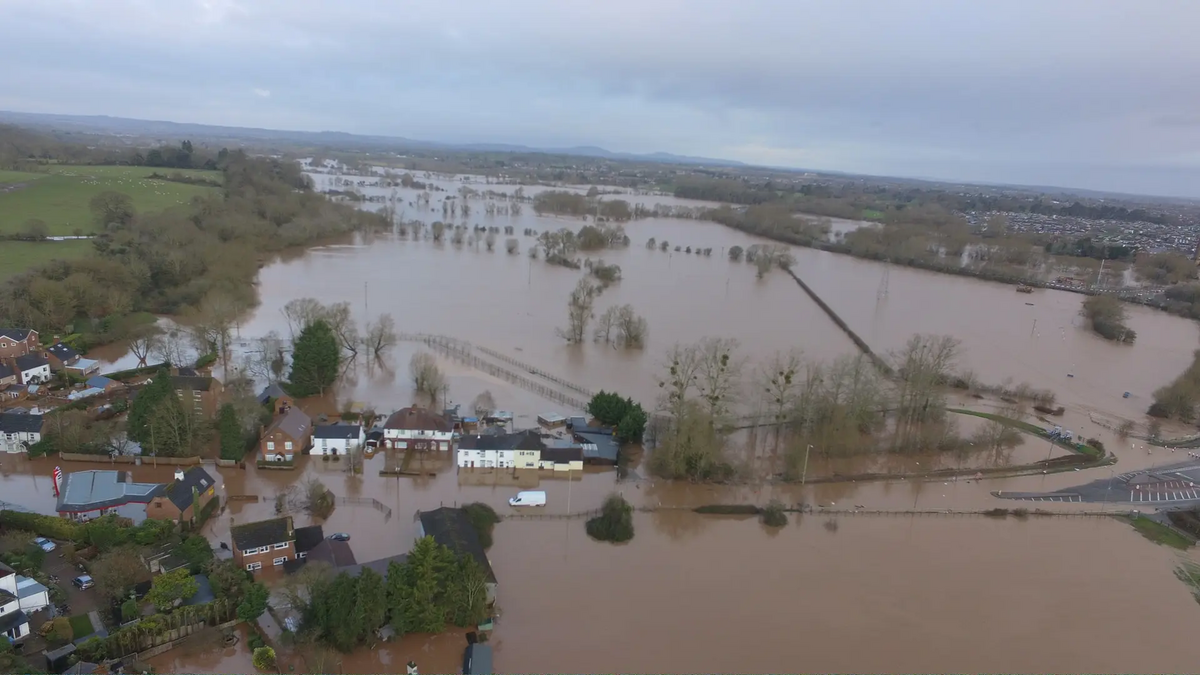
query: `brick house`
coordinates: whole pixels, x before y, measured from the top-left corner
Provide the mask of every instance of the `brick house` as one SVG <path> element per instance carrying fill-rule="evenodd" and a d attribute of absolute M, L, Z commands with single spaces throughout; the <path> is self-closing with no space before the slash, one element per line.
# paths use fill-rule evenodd
<path fill-rule="evenodd" d="M 295 456 L 306 450 L 311 442 L 313 427 L 310 417 L 298 407 L 290 407 L 286 413 L 275 417 L 270 426 L 266 428 L 260 438 L 260 456 L 262 460 L 276 462 L 293 461 Z"/>
<path fill-rule="evenodd" d="M 201 511 L 215 496 L 215 481 L 203 467 L 196 466 L 185 470 L 177 469 L 172 483 L 168 484 L 162 492 L 153 498 L 147 507 L 147 517 L 178 522 L 189 522 L 198 515 L 195 510 L 195 504 L 198 500 Z"/>
<path fill-rule="evenodd" d="M 222 382 L 208 375 L 198 374 L 193 369 L 180 369 L 179 373 L 171 376 L 172 387 L 180 399 L 185 409 L 190 410 L 194 413 L 208 419 L 214 418 L 220 405 L 220 400 L 223 389 Z"/>
<path fill-rule="evenodd" d="M 445 416 L 417 406 L 413 406 L 396 411 L 388 418 L 383 427 L 383 446 L 395 449 L 412 449 L 420 451 L 453 451 L 453 425 Z"/>
<path fill-rule="evenodd" d="M 11 328 L 0 328 L 0 359 L 8 359 L 26 355 L 38 349 L 39 339 L 37 331 L 27 329 Z"/>
<path fill-rule="evenodd" d="M 286 562 L 295 558 L 295 531 L 291 516 L 289 516 L 235 526 L 231 529 L 231 537 L 233 541 L 233 559 L 242 568 L 252 572 L 261 569 L 265 566 L 281 566 Z"/>

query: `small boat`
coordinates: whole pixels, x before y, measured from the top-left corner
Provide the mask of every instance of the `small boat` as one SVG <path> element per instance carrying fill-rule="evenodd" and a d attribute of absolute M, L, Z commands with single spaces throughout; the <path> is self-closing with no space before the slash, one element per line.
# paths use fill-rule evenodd
<path fill-rule="evenodd" d="M 1034 303 L 1028 302 L 1026 302 L 1025 305 L 1030 306 L 1034 306 Z"/>

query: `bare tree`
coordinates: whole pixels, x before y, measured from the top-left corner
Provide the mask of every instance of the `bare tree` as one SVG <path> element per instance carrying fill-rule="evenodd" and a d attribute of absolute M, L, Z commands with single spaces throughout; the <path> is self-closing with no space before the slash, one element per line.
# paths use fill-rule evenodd
<path fill-rule="evenodd" d="M 327 306 L 320 306 L 318 316 L 326 321 L 334 333 L 342 349 L 352 355 L 356 355 L 360 344 L 357 326 L 352 318 L 350 304 L 347 300 Z"/>
<path fill-rule="evenodd" d="M 619 317 L 620 308 L 617 306 L 611 306 L 600 315 L 597 320 L 597 326 L 594 332 L 594 340 L 603 342 L 607 344 L 612 342 L 614 332 L 617 328 Z"/>
<path fill-rule="evenodd" d="M 485 244 L 488 252 L 492 252 L 494 250 L 497 238 L 494 232 L 488 231 L 485 237 Z"/>
<path fill-rule="evenodd" d="M 255 379 L 272 384 L 282 381 L 284 372 L 287 364 L 284 349 L 284 341 L 276 331 L 270 331 L 264 336 L 252 340 L 252 346 L 244 352 L 244 364 L 246 371 Z"/>
<path fill-rule="evenodd" d="M 417 393 L 427 395 L 431 401 L 436 401 L 441 394 L 446 383 L 445 377 L 441 371 L 434 356 L 426 352 L 419 352 L 413 356 L 410 362 L 410 374 Z"/>
<path fill-rule="evenodd" d="M 195 361 L 188 346 L 188 337 L 177 328 L 173 327 L 157 336 L 150 348 L 150 353 L 158 360 L 178 367 Z"/>
<path fill-rule="evenodd" d="M 472 408 L 476 416 L 482 417 L 490 413 L 496 409 L 496 404 L 493 396 L 489 389 L 476 396 L 472 403 Z"/>
<path fill-rule="evenodd" d="M 367 324 L 364 342 L 367 350 L 376 357 L 380 357 L 397 344 L 398 340 L 394 320 L 390 314 L 386 313 L 381 315 L 374 321 Z"/>
<path fill-rule="evenodd" d="M 308 326 L 321 317 L 323 309 L 320 303 L 312 298 L 300 298 L 289 301 L 281 310 L 288 323 L 289 332 L 293 340 Z"/>
<path fill-rule="evenodd" d="M 681 414 L 684 405 L 696 390 L 698 378 L 699 362 L 699 353 L 696 345 L 685 345 L 675 344 L 669 350 L 663 367 L 665 372 L 659 380 L 658 385 L 662 392 L 658 407 L 677 417 Z"/>
<path fill-rule="evenodd" d="M 514 238 L 507 238 L 505 242 L 505 246 L 507 254 L 515 255 L 519 253 L 519 243 L 518 239 Z"/>
<path fill-rule="evenodd" d="M 899 419 L 907 423 L 918 423 L 941 417 L 944 409 L 941 389 L 951 372 L 960 342 L 949 336 L 914 335 L 900 352 L 893 355 L 894 367 L 900 379 L 897 385 L 897 403 Z"/>
<path fill-rule="evenodd" d="M 792 349 L 786 352 L 777 352 L 765 363 L 760 366 L 755 377 L 757 387 L 760 395 L 770 414 L 770 422 L 780 425 L 786 421 L 795 407 L 801 393 L 801 379 L 802 357 L 800 351 Z"/>
<path fill-rule="evenodd" d="M 697 345 L 698 366 L 696 372 L 696 381 L 698 392 L 705 406 L 708 415 L 714 423 L 720 422 L 729 414 L 732 403 L 738 392 L 743 363 L 735 354 L 738 344 L 737 339 L 708 337 L 701 340 Z"/>
<path fill-rule="evenodd" d="M 644 347 L 648 334 L 648 323 L 646 319 L 636 314 L 632 306 L 627 304 L 621 307 L 618 313 L 617 324 L 620 342 L 627 349 Z"/>
<path fill-rule="evenodd" d="M 129 345 L 130 352 L 138 359 L 138 368 L 147 365 L 147 359 L 154 349 L 159 336 L 159 329 L 155 326 L 148 326 L 139 330 L 130 338 Z"/>
<path fill-rule="evenodd" d="M 560 336 L 572 343 L 582 343 L 587 333 L 588 324 L 593 316 L 594 299 L 598 294 L 598 286 L 586 277 L 579 280 L 568 301 L 568 328 L 559 330 Z"/>

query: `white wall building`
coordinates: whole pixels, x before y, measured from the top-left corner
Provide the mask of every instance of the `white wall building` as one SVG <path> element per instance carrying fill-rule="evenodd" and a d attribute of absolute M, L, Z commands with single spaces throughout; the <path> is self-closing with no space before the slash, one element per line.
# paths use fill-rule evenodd
<path fill-rule="evenodd" d="M 536 431 L 524 431 L 519 433 L 496 435 L 492 434 L 474 435 L 465 435 L 459 439 L 456 459 L 458 467 L 467 468 L 495 468 L 538 469 L 545 445 Z"/>
<path fill-rule="evenodd" d="M 21 384 L 42 384 L 48 382 L 53 378 L 49 362 L 43 355 L 36 353 L 30 353 L 13 359 L 14 369 L 18 371 Z"/>
<path fill-rule="evenodd" d="M 349 454 L 353 450 L 361 450 L 365 442 L 365 430 L 361 425 L 341 424 L 332 424 L 330 425 L 321 425 L 314 427 L 314 439 L 310 454 L 317 455 L 343 456 Z"/>
<path fill-rule="evenodd" d="M 45 586 L 33 579 L 18 575 L 16 584 L 20 610 L 30 613 L 42 610 L 50 605 L 49 589 Z"/>
<path fill-rule="evenodd" d="M 450 451 L 453 447 L 453 426 L 445 417 L 425 409 L 414 406 L 394 412 L 384 424 L 382 444 L 385 448 L 402 449 Z"/>
<path fill-rule="evenodd" d="M 17 584 L 18 576 L 13 569 L 0 563 L 0 633 L 10 640 L 19 640 L 29 635 L 30 629 L 28 618 L 26 614 L 20 607 Z"/>
<path fill-rule="evenodd" d="M 34 413 L 0 413 L 0 452 L 13 453 L 27 452 L 29 447 L 41 440 L 42 436 L 43 415 Z"/>

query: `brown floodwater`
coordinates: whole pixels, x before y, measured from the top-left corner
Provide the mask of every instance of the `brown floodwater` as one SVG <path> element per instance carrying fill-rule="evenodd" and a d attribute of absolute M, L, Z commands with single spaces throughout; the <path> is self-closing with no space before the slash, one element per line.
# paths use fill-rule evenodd
<path fill-rule="evenodd" d="M 1193 670 L 1198 650 L 1188 638 L 1200 612 L 1171 571 L 1175 558 L 1114 520 L 1034 519 L 1024 522 L 942 517 L 840 517 L 834 532 L 818 512 L 774 533 L 754 523 L 660 511 L 637 514 L 638 535 L 629 546 L 607 546 L 587 540 L 581 520 L 508 521 L 498 526 L 491 557 L 500 580 L 500 617 L 494 637 L 498 672 L 924 671 L 981 670 L 1092 672 Z M 795 249 L 797 272 L 879 352 L 897 349 L 915 332 L 952 334 L 963 342 L 960 363 L 988 383 L 1022 382 L 1056 391 L 1068 413 L 1052 422 L 1102 440 L 1120 464 L 1088 471 L 1011 478 L 713 486 L 649 480 L 639 465 L 626 481 L 609 469 L 570 476 L 457 469 L 449 456 L 424 456 L 412 467 L 429 473 L 419 477 L 379 476 L 400 459 L 384 451 L 366 459 L 363 474 L 353 477 L 341 463 L 305 458 L 295 471 L 220 469 L 223 494 L 260 497 L 259 502 L 234 499 L 207 527 L 212 539 L 227 542 L 230 525 L 274 516 L 274 496 L 309 478 L 320 478 L 337 496 L 378 501 L 378 505 L 342 502 L 324 524 L 326 532 L 347 532 L 359 562 L 407 551 L 417 510 L 481 500 L 510 515 L 507 499 L 521 489 L 545 489 L 551 515 L 593 509 L 613 490 L 640 507 L 780 501 L 836 508 L 901 509 L 981 509 L 998 505 L 990 491 L 1049 491 L 1177 459 L 1166 450 L 1118 440 L 1110 429 L 1123 418 L 1140 420 L 1152 392 L 1184 369 L 1198 340 L 1195 323 L 1142 308 L 1128 308 L 1138 344 L 1118 347 L 1091 334 L 1076 317 L 1083 296 L 1051 290 L 1021 296 L 1008 286 L 899 268 L 888 270 L 887 294 L 880 296 L 883 265 L 808 249 Z M 651 322 L 647 349 L 624 352 L 595 344 L 566 346 L 554 331 L 565 323 L 565 299 L 581 273 L 530 260 L 524 251 L 534 240 L 521 236 L 520 256 L 497 251 L 382 235 L 307 251 L 266 266 L 259 275 L 260 305 L 239 327 L 242 338 L 287 331 L 280 308 L 295 297 L 350 302 L 359 320 L 390 311 L 400 331 L 437 333 L 473 341 L 592 389 L 612 388 L 648 402 L 658 393 L 654 378 L 668 346 L 709 336 L 736 337 L 751 368 L 776 350 L 798 348 L 818 360 L 854 353 L 854 346 L 788 276 L 776 272 L 758 281 L 752 266 L 727 261 L 726 250 L 763 241 L 709 222 L 651 218 L 627 225 L 633 245 L 601 256 L 622 267 L 623 280 L 602 294 L 596 310 L 629 302 Z M 380 364 L 355 363 L 325 409 L 363 405 L 386 413 L 414 400 L 406 364 L 424 346 L 403 342 Z M 870 472 L 913 473 L 934 468 L 968 468 L 1037 461 L 1060 451 L 1026 439 L 1004 455 L 827 458 L 814 452 L 808 476 Z M 394 672 L 413 657 L 426 673 L 456 671 L 465 641 L 456 634 L 407 637 L 397 644 L 340 657 L 339 672 Z M 571 412 L 505 382 L 445 360 L 451 402 L 466 404 L 486 389 L 526 427 L 540 411 Z M 0 456 L 0 500 L 53 513 L 52 461 Z M 173 652 L 154 660 L 160 670 L 179 672 L 254 672 L 243 644 Z M 522 217 L 485 216 L 478 201 L 467 223 L 542 230 L 583 225 L 581 220 L 537 217 L 527 203 Z M 645 250 L 648 237 L 713 250 L 711 257 Z M 169 480 L 173 467 L 133 466 L 135 480 Z M 442 219 L 437 193 L 433 210 L 405 206 L 403 218 Z M 697 205 L 668 197 L 632 194 L 628 200 L 648 204 Z M 102 354 L 106 362 L 132 366 L 118 348 Z M 965 436 L 983 424 L 974 418 L 955 419 Z M 288 654 L 280 663 L 301 673 L 301 654 Z M 1095 505 L 1048 504 L 1053 511 L 1096 509 Z M 111 465 L 68 463 L 66 472 Z M 400 201 L 414 201 L 415 192 L 397 190 Z M 740 433 L 738 443 L 747 448 L 756 437 Z M 297 526 L 312 520 L 295 513 Z"/>

